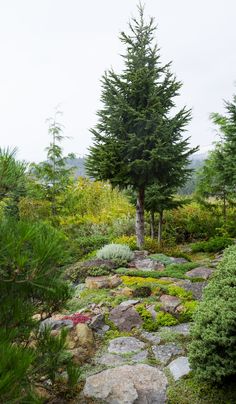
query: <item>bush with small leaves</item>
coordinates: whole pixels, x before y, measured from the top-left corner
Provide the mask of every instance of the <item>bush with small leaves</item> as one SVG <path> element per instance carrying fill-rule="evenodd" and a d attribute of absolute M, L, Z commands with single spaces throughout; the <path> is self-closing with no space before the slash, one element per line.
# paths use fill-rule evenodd
<path fill-rule="evenodd" d="M 123 260 L 130 261 L 133 259 L 134 255 L 128 246 L 119 244 L 109 244 L 107 245 L 106 245 L 101 249 L 97 252 L 97 258 L 101 259 L 110 260 L 114 260 L 119 259 Z"/>
<path fill-rule="evenodd" d="M 219 252 L 223 250 L 234 243 L 234 240 L 228 237 L 223 236 L 220 236 L 211 238 L 207 241 L 198 242 L 193 244 L 192 244 L 191 248 L 193 252 Z"/>
<path fill-rule="evenodd" d="M 221 262 L 218 266 L 213 277 L 204 291 L 203 300 L 199 305 L 193 317 L 194 323 L 191 333 L 192 335 L 192 342 L 189 349 L 189 357 L 192 369 L 194 370 L 195 374 L 198 379 L 208 381 L 212 383 L 221 383 L 226 379 L 236 374 L 236 341 L 235 337 L 236 323 L 236 246 L 232 246 L 227 249 Z"/>

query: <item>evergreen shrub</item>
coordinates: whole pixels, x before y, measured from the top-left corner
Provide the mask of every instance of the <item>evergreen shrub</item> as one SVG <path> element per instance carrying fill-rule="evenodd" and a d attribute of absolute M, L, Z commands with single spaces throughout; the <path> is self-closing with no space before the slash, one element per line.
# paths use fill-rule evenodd
<path fill-rule="evenodd" d="M 199 242 L 192 244 L 191 248 L 193 252 L 219 252 L 223 250 L 227 247 L 233 244 L 234 244 L 234 240 L 228 237 L 222 236 L 216 236 L 218 237 L 213 237 L 206 241 Z"/>
<path fill-rule="evenodd" d="M 194 323 L 191 333 L 192 337 L 192 343 L 190 344 L 189 357 L 192 369 L 194 370 L 197 378 L 214 383 L 219 383 L 236 374 L 236 271 L 236 246 L 231 246 L 225 251 L 223 259 L 218 266 L 214 276 L 209 282 L 208 286 L 204 290 L 203 300 L 199 305 L 193 317 Z"/>

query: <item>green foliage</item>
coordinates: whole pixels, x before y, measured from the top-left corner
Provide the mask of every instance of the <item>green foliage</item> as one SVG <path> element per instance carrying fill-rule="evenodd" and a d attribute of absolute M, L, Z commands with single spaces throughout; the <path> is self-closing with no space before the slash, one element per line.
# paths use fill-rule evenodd
<path fill-rule="evenodd" d="M 47 154 L 47 161 L 37 164 L 32 164 L 32 175 L 38 182 L 38 188 L 41 188 L 44 196 L 51 204 L 52 215 L 56 215 L 60 207 L 58 197 L 65 192 L 65 189 L 70 185 L 73 169 L 67 167 L 66 162 L 68 158 L 72 158 L 76 157 L 72 153 L 67 156 L 63 157 L 63 151 L 60 144 L 64 138 L 62 134 L 62 125 L 57 120 L 57 115 L 61 113 L 56 111 L 55 117 L 49 119 L 49 134 L 52 138 L 50 145 L 46 148 Z"/>
<path fill-rule="evenodd" d="M 113 243 L 118 244 L 126 245 L 133 251 L 138 249 L 137 245 L 137 241 L 135 236 L 128 236 L 125 235 L 118 237 L 112 240 Z"/>
<path fill-rule="evenodd" d="M 192 202 L 172 211 L 167 211 L 165 215 L 165 222 L 163 228 L 163 240 L 169 240 L 171 236 L 175 242 L 175 243 L 179 243 L 193 241 L 197 239 L 206 239 L 215 236 L 217 229 L 223 225 L 223 221 L 221 211 L 217 208 L 213 210 L 205 207 L 201 205 L 196 202 Z"/>
<path fill-rule="evenodd" d="M 48 378 L 54 383 L 58 369 L 64 365 L 69 362 L 69 358 L 66 352 L 66 338 L 68 333 L 66 329 L 67 328 L 63 328 L 58 336 L 51 336 L 51 328 L 45 328 L 44 331 L 39 332 L 37 336 L 37 356 L 38 366 L 39 366 L 37 370 L 39 374 L 44 375 Z"/>
<path fill-rule="evenodd" d="M 184 322 L 192 321 L 193 320 L 193 316 L 198 306 L 198 302 L 194 300 L 189 300 L 191 301 L 186 301 L 182 303 L 182 309 L 180 314 L 178 318 L 179 322 L 183 323 Z"/>
<path fill-rule="evenodd" d="M 191 248 L 193 252 L 219 252 L 223 250 L 227 247 L 233 244 L 234 244 L 234 240 L 228 237 L 223 237 L 217 236 L 219 237 L 215 237 L 211 238 L 207 241 L 198 242 L 191 245 Z"/>
<path fill-rule="evenodd" d="M 109 244 L 100 249 L 97 253 L 97 257 L 100 259 L 111 260 L 115 259 L 119 259 L 128 261 L 132 260 L 133 256 L 134 256 L 132 252 L 128 246 L 119 244 Z"/>
<path fill-rule="evenodd" d="M 179 264 L 171 264 L 166 267 L 163 271 L 151 271 L 131 270 L 124 268 L 120 268 L 115 270 L 116 273 L 123 275 L 127 275 L 131 277 L 155 278 L 156 279 L 163 277 L 170 277 L 182 279 L 187 278 L 185 275 L 186 272 L 197 267 L 199 265 L 198 264 L 190 262 L 189 263 Z"/>
<path fill-rule="evenodd" d="M 236 357 L 235 335 L 236 319 L 236 268 L 235 264 L 236 258 L 236 247 L 232 246 L 225 251 L 223 259 L 215 272 L 214 276 L 210 281 L 204 292 L 203 300 L 199 305 L 194 316 L 194 324 L 192 328 L 192 336 L 193 340 L 190 346 L 189 353 L 190 362 L 197 378 L 206 381 L 219 383 L 232 376 L 236 373 L 235 361 Z"/>
<path fill-rule="evenodd" d="M 164 311 L 159 311 L 157 314 L 156 320 L 155 320 L 158 325 L 161 326 L 169 326 L 176 325 L 178 323 L 177 319 L 170 314 L 168 313 L 162 312 Z"/>
<path fill-rule="evenodd" d="M 217 404 L 235 404 L 236 389 L 235 382 L 233 381 L 220 386 L 213 385 L 210 383 L 203 380 L 199 381 L 194 376 L 194 374 L 191 374 L 186 377 L 179 380 L 180 381 L 174 382 L 173 380 L 169 381 L 169 385 L 167 393 L 168 404 Z"/>
<path fill-rule="evenodd" d="M 183 288 L 179 287 L 180 286 L 170 285 L 172 286 L 168 286 L 168 294 L 174 296 L 176 296 L 182 299 L 191 299 L 193 296 L 191 291 L 187 291 Z"/>
<path fill-rule="evenodd" d="M 1 331 L 0 336 L 0 355 L 1 359 L 0 364 L 0 402 L 5 403 L 12 402 L 13 400 L 17 400 L 17 402 L 22 403 L 24 398 L 26 399 L 31 390 L 29 381 L 27 375 L 33 362 L 35 359 L 35 355 L 32 350 L 27 350 L 22 347 L 15 345 L 10 343 L 6 335 Z"/>
<path fill-rule="evenodd" d="M 161 326 L 169 326 L 176 325 L 178 322 L 172 315 L 168 313 L 164 313 L 163 311 L 158 311 L 155 321 L 152 317 L 152 314 L 147 310 L 144 304 L 140 304 L 135 306 L 136 309 L 142 318 L 144 322 L 143 323 L 143 327 L 146 331 L 153 332 L 157 331 Z"/>
<path fill-rule="evenodd" d="M 172 262 L 171 258 L 163 254 L 159 253 L 160 254 L 153 254 L 148 257 L 152 259 L 160 262 L 166 266 L 171 264 Z"/>

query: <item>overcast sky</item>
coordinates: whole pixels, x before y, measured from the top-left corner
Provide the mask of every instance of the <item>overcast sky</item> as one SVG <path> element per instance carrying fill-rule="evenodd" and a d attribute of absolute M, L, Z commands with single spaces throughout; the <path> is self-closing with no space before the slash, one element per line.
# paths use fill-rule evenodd
<path fill-rule="evenodd" d="M 0 146 L 17 146 L 19 150 L 18 156 L 29 161 L 39 161 L 45 159 L 44 149 L 49 141 L 46 119 L 54 114 L 54 108 L 59 104 L 63 114 L 61 121 L 65 126 L 64 134 L 73 138 L 65 142 L 64 147 L 65 153 L 72 151 L 81 156 L 86 154 L 87 147 L 91 144 L 91 136 L 89 130 L 96 122 L 96 112 L 100 105 L 101 84 L 100 79 L 105 70 L 112 66 L 116 72 L 122 70 L 122 58 L 118 55 L 123 51 L 118 37 L 120 31 L 127 30 L 127 23 L 132 15 L 136 15 L 136 0 L 0 0 L 0 50 L 1 54 L 0 69 Z M 173 61 L 172 70 L 183 84 L 178 102 L 179 106 L 186 105 L 193 110 L 193 119 L 188 131 L 192 145 L 199 145 L 204 152 L 216 138 L 216 132 L 208 117 L 211 112 L 224 112 L 223 99 L 230 100 L 235 91 L 236 71 L 236 29 L 235 25 L 236 7 L 236 0 L 146 0 L 146 15 L 155 17 L 158 27 L 156 38 L 163 62 Z"/>

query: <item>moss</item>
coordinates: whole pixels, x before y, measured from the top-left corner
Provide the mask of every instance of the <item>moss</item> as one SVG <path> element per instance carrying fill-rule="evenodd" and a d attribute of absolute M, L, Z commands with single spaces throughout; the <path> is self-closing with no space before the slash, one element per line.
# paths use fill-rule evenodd
<path fill-rule="evenodd" d="M 131 335 L 131 333 L 126 332 L 122 332 L 116 329 L 110 329 L 112 330 L 108 330 L 105 334 L 104 339 L 107 341 L 117 338 L 122 337 L 127 337 Z"/>
<path fill-rule="evenodd" d="M 187 301 L 182 304 L 183 309 L 180 314 L 179 317 L 179 322 L 183 322 L 192 321 L 193 315 L 198 306 L 199 303 L 197 301 L 193 300 L 189 301 Z"/>
<path fill-rule="evenodd" d="M 169 378 L 169 387 L 167 391 L 167 403 L 170 404 L 234 404 L 236 395 L 236 384 L 232 382 L 219 387 L 203 382 L 198 382 L 194 377 L 193 371 L 189 376 L 178 381 L 179 382 L 175 382 Z"/>
<path fill-rule="evenodd" d="M 180 264 L 173 264 L 167 265 L 167 267 L 162 271 L 150 271 L 132 270 L 125 268 L 119 268 L 114 271 L 117 273 L 125 276 L 134 277 L 151 278 L 156 280 L 156 279 L 164 277 L 169 277 L 181 279 L 188 279 L 185 275 L 186 272 L 199 266 L 199 264 L 190 262 L 186 263 Z"/>
<path fill-rule="evenodd" d="M 191 291 L 187 291 L 183 288 L 182 288 L 178 286 L 172 285 L 168 287 L 168 294 L 170 295 L 180 297 L 178 298 L 186 300 L 188 299 L 192 299 L 193 297 L 193 295 Z"/>
<path fill-rule="evenodd" d="M 176 325 L 178 323 L 177 319 L 170 314 L 162 311 L 161 310 L 158 314 L 157 312 L 157 316 L 155 321 L 160 325 L 158 326 L 169 326 Z"/>
<path fill-rule="evenodd" d="M 152 315 L 151 314 L 146 308 L 144 304 L 138 304 L 140 305 L 136 305 L 136 307 L 135 307 L 138 313 L 139 313 L 143 320 L 147 320 L 152 319 Z"/>

